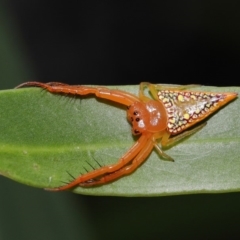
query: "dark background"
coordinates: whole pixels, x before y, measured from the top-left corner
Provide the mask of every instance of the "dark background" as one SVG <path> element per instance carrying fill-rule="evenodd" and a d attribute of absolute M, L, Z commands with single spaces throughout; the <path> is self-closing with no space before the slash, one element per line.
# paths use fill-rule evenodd
<path fill-rule="evenodd" d="M 97 84 L 101 85 L 130 84 L 138 84 L 142 81 L 148 81 L 158 83 L 167 83 L 217 85 L 234 85 L 239 84 L 240 44 L 240 19 L 239 15 L 240 1 L 199 0 L 175 1 L 171 0 L 153 1 L 98 1 L 94 0 L 74 1 L 70 3 L 56 1 L 36 0 L 32 1 L 24 0 L 12 0 L 5 3 L 15 36 L 19 39 L 14 39 L 21 49 L 22 59 L 31 69 L 30 78 L 44 82 L 53 81 L 67 82 L 71 84 Z"/>
<path fill-rule="evenodd" d="M 240 1 L 195 0 L 179 1 L 71 1 L 67 3 L 60 3 L 56 1 L 36 0 L 32 1 L 22 0 L 1 0 L 0 8 L 0 89 L 11 88 L 22 82 L 33 80 L 45 82 L 58 81 L 73 84 L 96 84 L 100 85 L 137 84 L 142 81 L 159 83 L 197 84 L 222 86 L 239 85 L 240 45 L 240 18 L 239 20 Z M 19 184 L 1 177 L 0 216 L 0 239 L 161 239 L 218 239 L 239 238 L 240 227 L 240 194 L 195 195 L 154 198 L 127 198 L 82 196 L 69 193 L 51 193 Z"/>

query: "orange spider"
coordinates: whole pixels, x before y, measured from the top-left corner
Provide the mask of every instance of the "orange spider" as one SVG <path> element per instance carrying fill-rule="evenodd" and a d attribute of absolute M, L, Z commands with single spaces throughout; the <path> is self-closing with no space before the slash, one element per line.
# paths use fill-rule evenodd
<path fill-rule="evenodd" d="M 65 185 L 47 190 L 57 191 L 70 189 L 79 185 L 83 187 L 90 186 L 94 186 L 107 183 L 125 175 L 132 173 L 136 168 L 142 164 L 152 151 L 154 147 L 161 157 L 174 162 L 172 158 L 162 151 L 161 146 L 166 147 L 194 133 L 203 127 L 207 123 L 202 123 L 196 127 L 189 130 L 186 130 L 204 119 L 230 101 L 237 97 L 237 93 L 220 93 L 185 90 L 194 86 L 193 85 L 181 86 L 164 86 L 147 83 L 140 83 L 139 97 L 127 92 L 100 87 L 78 86 L 80 85 L 73 86 L 56 82 L 45 83 L 35 82 L 26 82 L 17 87 L 30 86 L 34 86 L 43 88 L 50 92 L 55 93 L 78 95 L 82 96 L 94 93 L 96 97 L 105 99 L 125 105 L 127 108 L 127 119 L 132 125 L 132 131 L 133 135 L 141 135 L 136 142 L 115 164 L 104 166 L 80 176 Z M 148 87 L 153 99 L 144 95 L 144 89 Z M 161 147 L 158 142 L 160 140 Z"/>

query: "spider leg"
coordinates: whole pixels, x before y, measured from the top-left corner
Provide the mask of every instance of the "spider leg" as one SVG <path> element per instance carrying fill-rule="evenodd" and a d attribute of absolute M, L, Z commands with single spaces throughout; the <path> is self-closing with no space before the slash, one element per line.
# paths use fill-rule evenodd
<path fill-rule="evenodd" d="M 142 82 L 140 83 L 139 92 L 139 97 L 142 101 L 147 102 L 150 100 L 152 100 L 151 98 L 147 97 L 144 93 L 144 89 L 149 87 L 150 83 L 146 82 Z"/>
<path fill-rule="evenodd" d="M 170 138 L 170 133 L 166 132 L 163 136 L 161 140 L 161 144 L 163 147 L 167 147 L 173 144 L 174 144 L 182 139 L 187 137 L 193 134 L 203 128 L 207 123 L 205 122 L 201 124 L 194 128 L 190 130 L 187 130 L 175 136 Z"/>
<path fill-rule="evenodd" d="M 184 90 L 197 87 L 198 87 L 202 86 L 197 84 L 180 85 L 163 85 L 157 84 L 145 83 L 149 89 L 153 88 L 159 91 L 160 90 Z"/>
<path fill-rule="evenodd" d="M 130 150 L 121 157 L 116 164 L 105 166 L 87 173 L 80 176 L 68 184 L 64 185 L 63 186 L 50 189 L 50 188 L 45 190 L 56 191 L 66 190 L 74 187 L 78 185 L 84 186 L 86 184 L 91 183 L 92 186 L 98 184 L 98 178 L 101 179 L 104 175 L 108 175 L 111 173 L 117 172 L 117 171 L 130 163 L 139 153 L 142 149 L 145 149 L 145 145 L 148 144 L 150 137 L 151 139 L 151 134 L 145 134 L 147 135 L 142 135 L 138 140 L 130 149 Z"/>
<path fill-rule="evenodd" d="M 172 138 L 170 133 L 166 131 L 157 133 L 155 133 L 154 138 L 154 146 L 159 155 L 169 161 L 174 161 L 174 159 L 172 158 L 163 151 L 161 147 L 168 147 L 183 139 L 184 138 L 189 136 L 193 134 L 203 128 L 207 123 L 205 122 L 194 128 L 181 133 L 173 137 Z M 161 139 L 161 146 L 158 144 L 157 139 Z"/>
<path fill-rule="evenodd" d="M 169 161 L 175 162 L 174 161 L 174 159 L 168 155 L 161 149 L 160 145 L 156 142 L 155 141 L 154 146 L 159 155 L 165 159 Z"/>
<path fill-rule="evenodd" d="M 56 82 L 45 83 L 37 82 L 26 82 L 16 87 L 18 88 L 26 86 L 31 86 L 40 87 L 50 92 L 55 93 L 67 94 L 84 96 L 90 94 L 94 94 L 96 97 L 105 99 L 122 104 L 128 106 L 132 105 L 135 102 L 139 102 L 140 100 L 139 98 L 134 95 L 130 93 L 119 90 L 110 89 L 102 87 L 93 87 L 77 85 L 69 85 Z"/>
<path fill-rule="evenodd" d="M 132 173 L 133 172 L 144 162 L 151 152 L 153 148 L 154 144 L 151 138 L 147 140 L 146 144 L 132 161 L 132 162 L 116 171 L 112 173 L 107 174 L 100 178 L 98 181 L 94 182 L 85 182 L 78 184 L 83 187 L 97 186 L 95 185 L 105 184 L 121 177 Z"/>
<path fill-rule="evenodd" d="M 47 85 L 54 86 L 66 86 L 69 84 L 66 84 L 58 82 L 48 82 Z"/>
<path fill-rule="evenodd" d="M 140 83 L 139 93 L 139 97 L 142 101 L 146 102 L 152 99 L 148 97 L 144 94 L 144 89 L 147 88 L 148 88 L 151 94 L 154 98 L 154 99 L 158 99 L 158 94 L 157 96 L 158 91 L 165 90 L 182 90 L 197 87 L 201 85 L 178 85 L 180 86 L 172 85 L 167 85 L 167 86 L 156 84 L 152 84 L 147 82 L 144 82 Z"/>
<path fill-rule="evenodd" d="M 155 148 L 156 151 L 158 152 L 159 156 L 169 161 L 174 161 L 174 159 L 172 158 L 163 151 L 157 140 L 160 139 L 162 139 L 164 137 L 167 139 L 169 136 L 168 132 L 167 132 L 164 130 L 165 131 L 157 132 L 153 135 L 153 144 Z M 166 135 L 167 133 L 167 137 Z"/>
<path fill-rule="evenodd" d="M 163 133 L 158 134 L 158 132 L 155 137 L 156 139 L 161 137 L 161 146 L 156 142 L 158 141 L 155 141 L 154 146 L 160 156 L 164 158 L 169 161 L 174 161 L 174 159 L 172 158 L 163 151 L 161 147 L 168 147 L 168 146 L 172 145 L 186 137 L 187 137 L 193 134 L 202 128 L 206 125 L 206 122 L 192 129 L 181 133 L 176 136 L 173 137 L 172 138 L 170 133 L 166 131 L 162 134 Z"/>

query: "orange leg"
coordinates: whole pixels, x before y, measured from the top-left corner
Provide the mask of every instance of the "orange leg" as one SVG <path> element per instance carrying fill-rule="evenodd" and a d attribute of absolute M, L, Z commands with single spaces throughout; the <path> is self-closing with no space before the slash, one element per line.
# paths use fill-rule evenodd
<path fill-rule="evenodd" d="M 110 173 L 102 177 L 96 182 L 84 182 L 79 184 L 80 186 L 85 187 L 94 186 L 107 183 L 114 180 L 119 178 L 125 175 L 131 174 L 133 172 L 144 162 L 151 152 L 154 146 L 152 139 L 150 139 L 152 138 L 148 139 L 144 146 L 141 150 L 135 157 L 130 164 L 126 165 L 126 164 L 121 168 L 119 170 L 112 173 Z"/>
<path fill-rule="evenodd" d="M 97 185 L 111 181 L 116 178 L 114 174 L 116 174 L 121 168 L 125 169 L 125 166 L 129 164 L 140 153 L 138 152 L 145 152 L 144 150 L 147 144 L 149 145 L 151 142 L 151 150 L 153 146 L 151 139 L 152 134 L 148 134 L 146 135 L 142 135 L 138 140 L 130 149 L 126 154 L 122 156 L 116 164 L 105 166 L 98 169 L 85 174 L 75 179 L 71 182 L 70 183 L 60 187 L 57 187 L 52 189 L 48 189 L 46 190 L 57 191 L 66 190 L 74 187 L 78 185 L 84 186 L 88 186 L 90 185 L 92 186 Z M 119 177 L 124 174 L 121 171 L 121 174 L 116 176 Z M 149 151 L 148 155 L 151 152 Z M 142 161 L 144 160 L 146 159 L 142 159 Z M 103 178 L 103 180 L 100 179 Z"/>
<path fill-rule="evenodd" d="M 90 94 L 94 94 L 96 97 L 109 100 L 115 102 L 128 106 L 132 105 L 135 102 L 140 102 L 139 98 L 134 95 L 133 94 L 118 90 L 112 90 L 107 88 L 101 87 L 93 87 L 77 85 L 69 85 L 56 82 L 45 83 L 37 82 L 26 82 L 16 87 L 18 88 L 26 86 L 31 86 L 40 87 L 47 90 L 48 91 L 54 93 L 58 93 L 76 95 L 84 96 Z"/>

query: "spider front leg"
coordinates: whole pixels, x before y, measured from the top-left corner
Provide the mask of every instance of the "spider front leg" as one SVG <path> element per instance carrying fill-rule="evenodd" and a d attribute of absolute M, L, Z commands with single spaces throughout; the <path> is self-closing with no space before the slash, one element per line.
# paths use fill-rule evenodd
<path fill-rule="evenodd" d="M 118 178 L 131 173 L 137 169 L 146 159 L 151 152 L 154 146 L 157 151 L 159 155 L 169 161 L 175 161 L 163 151 L 157 142 L 157 138 L 161 138 L 161 144 L 163 147 L 167 147 L 179 141 L 184 138 L 193 134 L 202 128 L 206 125 L 206 123 L 202 123 L 204 124 L 201 124 L 197 127 L 191 130 L 189 130 L 171 138 L 170 137 L 171 135 L 166 131 L 153 134 L 151 138 L 149 138 L 144 147 L 133 160 L 131 164 L 127 165 L 115 172 L 114 172 L 102 177 L 97 183 L 98 184 L 103 184 L 107 182 L 112 181 Z M 89 186 L 96 185 L 96 183 L 88 182 L 90 183 L 83 183 L 79 185 L 81 186 Z"/>
<path fill-rule="evenodd" d="M 107 183 L 115 179 L 124 175 L 124 171 L 120 171 L 123 167 L 123 169 L 134 160 L 137 155 L 142 156 L 141 161 L 145 161 L 145 155 L 143 149 L 145 149 L 146 145 L 150 145 L 151 134 L 145 134 L 147 135 L 142 135 L 135 144 L 131 147 L 129 151 L 122 156 L 116 164 L 105 166 L 90 172 L 82 175 L 75 179 L 71 182 L 67 184 L 60 187 L 52 188 L 47 188 L 46 190 L 54 191 L 58 191 L 67 190 L 71 188 L 78 186 L 76 185 L 85 186 L 93 186 L 105 183 Z M 149 146 L 148 149 L 149 154 L 153 148 L 153 144 L 151 142 L 151 150 Z"/>
<path fill-rule="evenodd" d="M 78 184 L 83 187 L 87 187 L 94 186 L 107 183 L 115 180 L 126 175 L 128 175 L 135 171 L 146 159 L 152 151 L 154 144 L 151 138 L 149 138 L 146 143 L 145 145 L 132 161 L 128 164 L 123 166 L 123 167 L 116 171 L 111 173 L 109 173 L 100 178 L 98 181 L 94 182 L 85 182 Z"/>
<path fill-rule="evenodd" d="M 133 94 L 118 90 L 110 89 L 102 87 L 93 87 L 77 85 L 69 85 L 56 82 L 45 83 L 37 82 L 27 82 L 15 87 L 18 88 L 29 86 L 40 87 L 52 93 L 65 94 L 84 96 L 86 95 L 93 94 L 97 97 L 100 98 L 109 100 L 113 102 L 114 102 L 128 106 L 132 105 L 135 102 L 139 102 L 140 100 L 139 98 L 134 95 Z"/>

